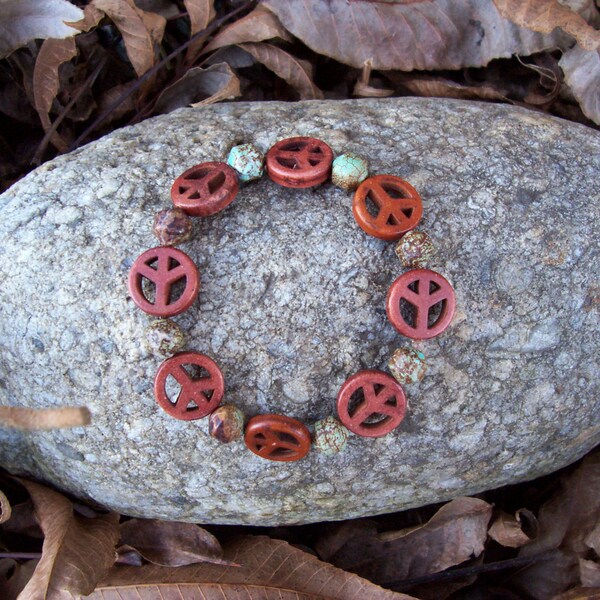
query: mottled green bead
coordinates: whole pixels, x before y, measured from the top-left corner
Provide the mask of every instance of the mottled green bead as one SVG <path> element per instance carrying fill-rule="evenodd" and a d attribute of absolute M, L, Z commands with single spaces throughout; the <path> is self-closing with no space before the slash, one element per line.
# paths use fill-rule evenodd
<path fill-rule="evenodd" d="M 396 380 L 402 384 L 419 383 L 423 378 L 427 368 L 424 354 L 421 352 L 412 348 L 403 347 L 396 350 L 388 362 L 388 368 Z"/>
<path fill-rule="evenodd" d="M 354 190 L 361 182 L 367 178 L 368 174 L 368 161 L 361 157 L 353 153 L 346 153 L 339 156 L 333 161 L 332 168 L 332 180 L 333 184 L 345 190 L 350 191 Z"/>
<path fill-rule="evenodd" d="M 264 156 L 253 144 L 247 143 L 232 148 L 227 159 L 227 164 L 237 171 L 240 181 L 246 182 L 262 178 L 264 170 Z"/>
<path fill-rule="evenodd" d="M 412 230 L 405 234 L 397 243 L 395 251 L 403 266 L 409 268 L 425 268 L 434 260 L 436 253 L 434 245 L 430 237 L 425 233 L 420 231 Z"/>
<path fill-rule="evenodd" d="M 241 438 L 243 434 L 245 417 L 243 412 L 233 405 L 225 404 L 218 407 L 209 417 L 209 434 L 214 438 L 223 443 L 229 443 Z"/>
<path fill-rule="evenodd" d="M 185 342 L 185 335 L 179 326 L 174 322 L 168 319 L 160 319 L 150 324 L 145 331 L 145 339 L 146 345 L 151 352 L 165 357 L 169 357 L 184 348 Z"/>
<path fill-rule="evenodd" d="M 349 433 L 347 429 L 333 416 L 329 416 L 324 419 L 317 421 L 314 425 L 313 445 L 316 450 L 326 455 L 333 455 L 343 450 L 346 446 Z"/>

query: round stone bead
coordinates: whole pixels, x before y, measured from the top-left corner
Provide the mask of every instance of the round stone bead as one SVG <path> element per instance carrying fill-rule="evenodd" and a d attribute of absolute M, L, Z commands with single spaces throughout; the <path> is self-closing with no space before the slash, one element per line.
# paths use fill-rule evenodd
<path fill-rule="evenodd" d="M 227 164 L 237 171 L 240 181 L 247 182 L 261 178 L 264 171 L 264 156 L 253 144 L 248 143 L 232 147 L 227 160 Z"/>
<path fill-rule="evenodd" d="M 179 244 L 189 240 L 192 233 L 192 222 L 189 216 L 182 210 L 176 208 L 162 210 L 157 213 L 155 217 L 153 229 L 155 235 L 163 246 L 171 246 Z"/>
<path fill-rule="evenodd" d="M 148 326 L 145 331 L 145 339 L 147 348 L 152 352 L 164 357 L 168 357 L 180 351 L 185 346 L 185 337 L 181 328 L 174 322 L 168 319 L 161 319 L 155 321 Z"/>
<path fill-rule="evenodd" d="M 430 265 L 436 254 L 435 248 L 431 239 L 426 233 L 417 230 L 413 230 L 406 233 L 397 243 L 395 251 L 403 266 L 409 268 L 424 268 Z"/>
<path fill-rule="evenodd" d="M 324 419 L 317 421 L 314 425 L 313 445 L 316 450 L 326 455 L 332 455 L 342 451 L 346 447 L 349 431 L 334 416 L 329 416 Z"/>
<path fill-rule="evenodd" d="M 243 412 L 233 405 L 225 404 L 218 407 L 209 417 L 209 434 L 222 443 L 229 443 L 242 437 L 244 429 L 244 416 Z"/>
<path fill-rule="evenodd" d="M 333 161 L 332 168 L 332 180 L 333 184 L 347 191 L 353 191 L 368 175 L 368 161 L 353 153 L 346 153 L 339 156 Z"/>
<path fill-rule="evenodd" d="M 388 368 L 396 380 L 402 384 L 419 383 L 423 378 L 426 371 L 426 366 L 425 357 L 423 353 L 412 348 L 403 347 L 396 350 L 388 362 Z"/>

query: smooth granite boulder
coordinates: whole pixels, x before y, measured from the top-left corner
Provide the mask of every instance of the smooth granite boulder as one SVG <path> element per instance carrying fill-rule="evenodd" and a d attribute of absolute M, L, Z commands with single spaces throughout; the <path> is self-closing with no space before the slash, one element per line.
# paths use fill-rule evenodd
<path fill-rule="evenodd" d="M 510 106 L 435 99 L 397 99 L 287 103 L 234 103 L 177 111 L 116 132 L 73 153 L 43 165 L 0 197 L 0 404 L 39 407 L 86 405 L 94 415 L 90 427 L 63 431 L 23 433 L 0 429 L 0 463 L 10 470 L 29 473 L 74 494 L 130 515 L 215 523 L 288 524 L 371 515 L 436 502 L 539 476 L 572 462 L 600 442 L 599 311 L 600 133 L 590 128 Z M 425 353 L 430 367 L 422 384 L 406 386 L 410 407 L 406 420 L 389 436 L 373 440 L 351 435 L 345 453 L 331 457 L 312 452 L 299 463 L 270 463 L 250 453 L 241 442 L 223 446 L 207 434 L 207 419 L 188 423 L 171 418 L 156 405 L 151 385 L 161 359 L 146 352 L 142 332 L 151 319 L 134 306 L 125 287 L 129 268 L 139 253 L 157 244 L 151 232 L 154 212 L 170 206 L 170 184 L 182 171 L 199 162 L 225 159 L 233 144 L 252 142 L 265 152 L 277 139 L 308 134 L 328 142 L 336 154 L 349 151 L 368 157 L 372 173 L 392 173 L 409 180 L 425 200 L 421 229 L 433 236 L 439 253 L 437 269 L 455 284 L 458 311 L 449 330 L 437 339 L 413 344 Z M 221 214 L 195 221 L 195 238 L 182 246 L 201 269 L 200 300 L 176 320 L 190 336 L 188 347 L 208 354 L 220 364 L 226 378 L 226 399 L 251 415 L 273 411 L 310 422 L 334 413 L 334 400 L 342 382 L 360 368 L 383 368 L 395 348 L 407 343 L 386 320 L 385 297 L 390 284 L 402 270 L 391 244 L 366 236 L 352 219 L 351 195 L 328 184 L 305 190 L 282 188 L 266 178 L 242 188 L 236 200 Z"/>

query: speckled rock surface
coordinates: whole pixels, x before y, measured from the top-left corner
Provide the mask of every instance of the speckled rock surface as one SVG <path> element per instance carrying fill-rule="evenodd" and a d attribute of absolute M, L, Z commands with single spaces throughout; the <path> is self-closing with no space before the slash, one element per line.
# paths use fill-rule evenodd
<path fill-rule="evenodd" d="M 92 498 L 125 514 L 213 523 L 282 524 L 354 517 L 421 505 L 542 475 L 575 460 L 600 441 L 599 344 L 599 209 L 600 135 L 592 129 L 507 106 L 427 99 L 387 99 L 340 102 L 228 104 L 178 111 L 121 131 L 41 167 L 0 197 L 0 403 L 27 406 L 88 405 L 94 423 L 85 429 L 29 434 L 0 430 L 0 462 L 12 471 L 29 472 L 79 496 Z M 420 229 L 432 236 L 438 248 L 437 269 L 455 284 L 458 307 L 453 324 L 442 337 L 414 345 L 425 354 L 429 369 L 422 383 L 406 387 L 410 413 L 396 432 L 381 439 L 363 439 L 351 434 L 346 451 L 331 457 L 313 451 L 301 463 L 272 463 L 249 453 L 241 442 L 224 445 L 207 435 L 207 421 L 181 422 L 168 417 L 153 400 L 152 383 L 160 359 L 147 353 L 142 337 L 149 319 L 128 300 L 126 277 L 133 259 L 156 242 L 151 230 L 154 212 L 170 206 L 169 191 L 174 177 L 200 161 L 225 159 L 232 145 L 252 140 L 263 153 L 278 139 L 299 135 L 322 137 L 337 153 L 352 151 L 368 157 L 372 173 L 392 173 L 408 180 L 421 192 L 425 211 Z M 209 354 L 220 364 L 226 379 L 226 402 L 238 405 L 247 415 L 280 412 L 308 423 L 332 414 L 338 387 L 359 368 L 384 368 L 394 348 L 407 344 L 386 320 L 384 296 L 401 269 L 392 244 L 367 237 L 351 218 L 351 197 L 329 183 L 312 190 L 289 190 L 265 179 L 243 188 L 234 203 L 217 216 L 195 222 L 195 237 L 181 248 L 195 260 L 203 276 L 200 297 L 191 310 L 175 319 L 188 334 L 188 348 Z"/>

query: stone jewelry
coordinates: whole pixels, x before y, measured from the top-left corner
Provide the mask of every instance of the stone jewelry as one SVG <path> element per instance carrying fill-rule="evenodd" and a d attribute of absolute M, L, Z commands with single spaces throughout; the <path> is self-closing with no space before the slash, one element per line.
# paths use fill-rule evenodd
<path fill-rule="evenodd" d="M 240 181 L 245 182 L 260 178 L 264 170 L 262 154 L 251 144 L 244 144 L 231 149 L 228 162 L 206 162 L 188 169 L 175 180 L 170 191 L 174 208 L 157 212 L 153 230 L 162 245 L 143 252 L 135 261 L 129 273 L 128 288 L 134 303 L 146 313 L 161 318 L 147 327 L 148 342 L 157 353 L 169 357 L 160 366 L 155 376 L 154 393 L 157 403 L 172 417 L 183 420 L 193 420 L 209 416 L 209 434 L 226 444 L 243 436 L 248 449 L 263 458 L 278 461 L 294 461 L 303 458 L 313 445 L 320 453 L 333 454 L 345 448 L 349 431 L 364 437 L 380 437 L 391 432 L 403 421 L 406 409 L 406 396 L 401 385 L 421 381 L 425 372 L 425 356 L 413 348 L 399 348 L 387 364 L 393 377 L 380 370 L 368 369 L 352 374 L 340 388 L 336 401 L 338 419 L 330 416 L 315 423 L 313 437 L 304 423 L 287 416 L 271 414 L 253 416 L 244 427 L 245 416 L 236 406 L 221 403 L 225 393 L 224 377 L 217 363 L 205 354 L 183 350 L 184 337 L 180 328 L 167 318 L 183 313 L 196 301 L 200 286 L 200 275 L 192 258 L 172 246 L 190 240 L 192 229 L 190 216 L 207 217 L 225 209 L 237 195 Z M 391 285 L 386 300 L 387 317 L 398 332 L 411 339 L 424 340 L 441 334 L 451 322 L 455 308 L 455 296 L 451 284 L 440 274 L 425 268 L 436 251 L 427 234 L 414 230 L 423 215 L 422 202 L 417 191 L 407 182 L 393 175 L 368 176 L 368 162 L 353 153 L 342 154 L 334 160 L 331 148 L 323 141 L 308 137 L 293 137 L 278 142 L 267 152 L 264 162 L 268 176 L 277 184 L 292 188 L 306 188 L 321 184 L 331 176 L 334 183 L 346 190 L 355 190 L 352 210 L 359 227 L 369 235 L 388 241 L 400 240 L 395 250 L 403 265 L 412 269 L 399 276 Z M 170 377 L 178 383 L 178 393 L 171 390 Z"/>

